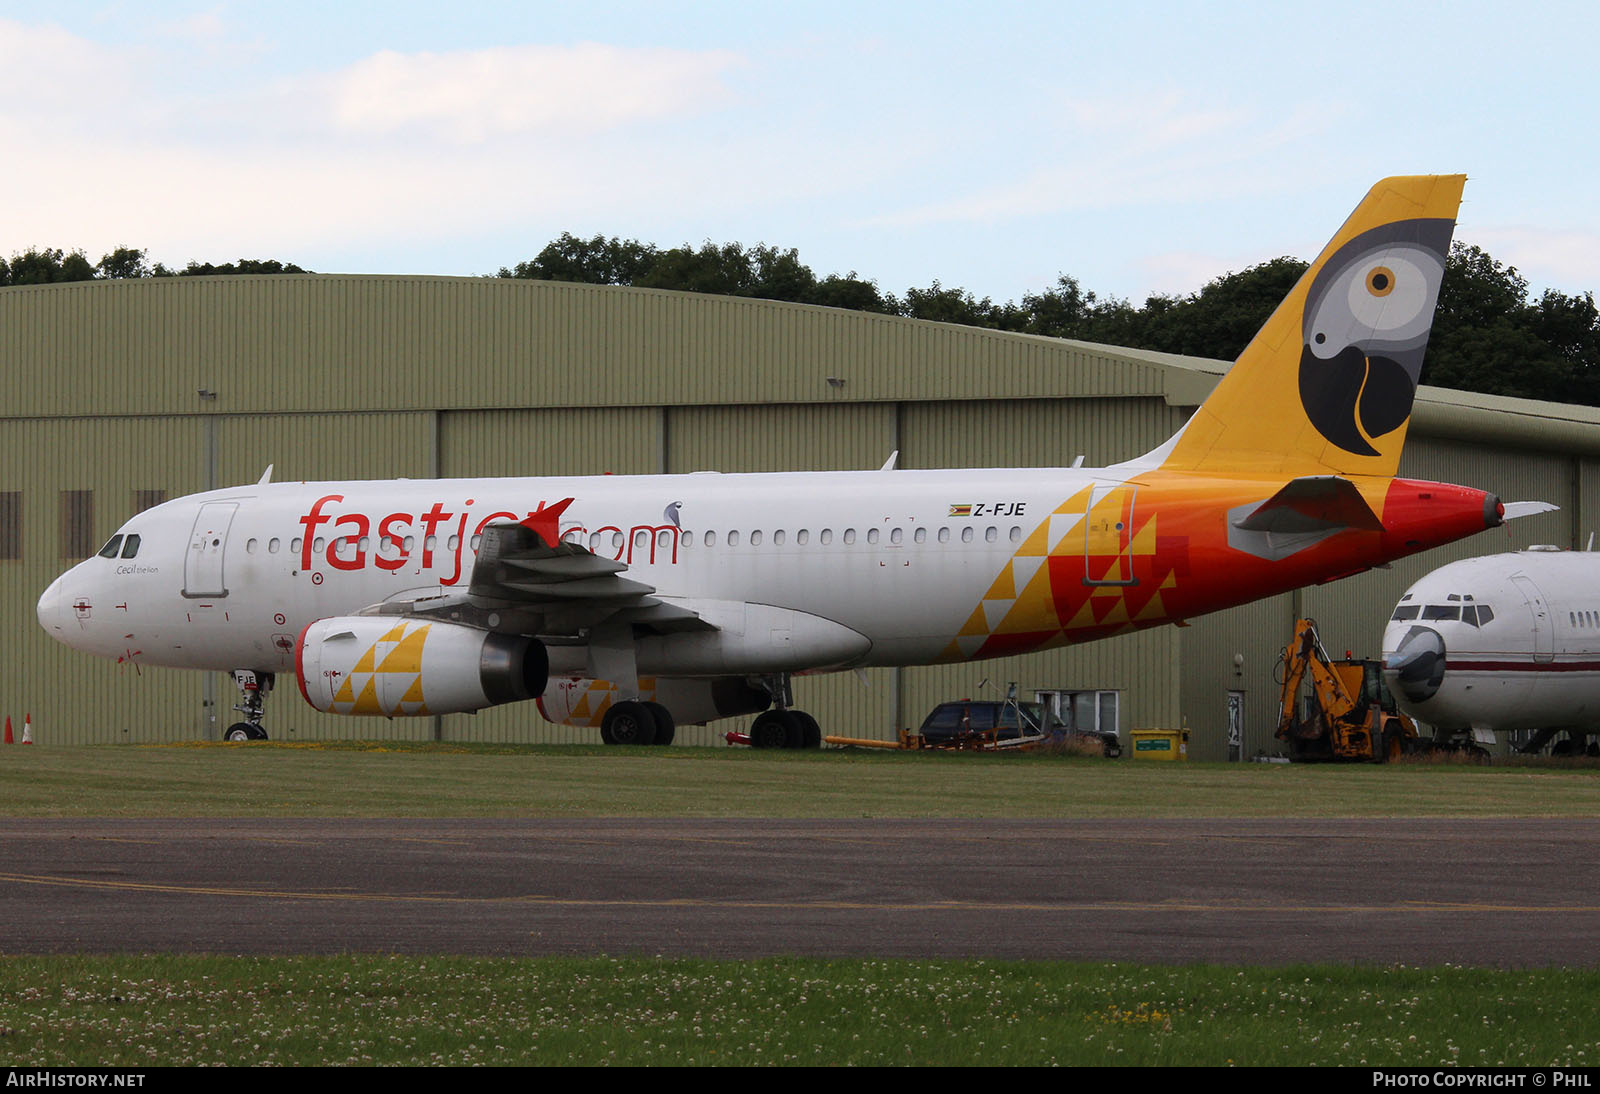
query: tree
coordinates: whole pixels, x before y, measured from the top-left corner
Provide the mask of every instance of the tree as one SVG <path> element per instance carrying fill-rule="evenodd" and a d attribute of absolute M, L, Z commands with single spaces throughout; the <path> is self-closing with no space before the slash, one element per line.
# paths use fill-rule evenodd
<path fill-rule="evenodd" d="M 146 250 L 120 246 L 115 250 L 102 257 L 95 267 L 96 277 L 111 279 L 145 278 L 152 275 L 151 269 L 145 262 Z"/>

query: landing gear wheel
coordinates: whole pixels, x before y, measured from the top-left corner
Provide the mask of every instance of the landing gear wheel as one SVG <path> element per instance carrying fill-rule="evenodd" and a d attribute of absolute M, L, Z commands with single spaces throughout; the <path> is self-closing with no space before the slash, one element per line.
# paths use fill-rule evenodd
<path fill-rule="evenodd" d="M 753 748 L 798 748 L 803 740 L 803 731 L 799 723 L 792 716 L 792 712 L 779 710 L 769 710 L 756 717 L 750 732 L 751 744 Z"/>
<path fill-rule="evenodd" d="M 819 725 L 814 717 L 805 712 L 797 710 L 789 710 L 789 715 L 798 722 L 801 729 L 801 742 L 797 747 L 808 749 L 820 749 L 822 742 L 822 736 Z"/>
<path fill-rule="evenodd" d="M 238 742 L 269 739 L 266 731 L 259 727 L 245 722 L 232 724 L 223 735 L 223 741 Z"/>
<path fill-rule="evenodd" d="M 657 731 L 656 720 L 648 705 L 638 701 L 626 701 L 611 705 L 603 717 L 601 731 L 603 741 L 610 745 L 647 745 L 656 741 Z"/>
<path fill-rule="evenodd" d="M 656 726 L 653 744 L 660 746 L 672 745 L 675 734 L 675 721 L 670 711 L 663 705 L 653 702 L 646 702 L 641 704 L 646 707 L 654 717 Z"/>

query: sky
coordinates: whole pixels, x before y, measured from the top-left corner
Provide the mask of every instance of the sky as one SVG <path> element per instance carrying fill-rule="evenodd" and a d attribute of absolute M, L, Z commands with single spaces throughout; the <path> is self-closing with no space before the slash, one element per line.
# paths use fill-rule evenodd
<path fill-rule="evenodd" d="M 481 275 L 532 257 L 558 234 L 623 236 L 662 246 L 711 241 L 792 247 L 818 275 L 855 273 L 896 294 L 937 281 L 1000 302 L 1052 287 L 1065 274 L 1103 297 L 1193 292 L 1213 277 L 1282 255 L 1311 259 L 1375 180 L 1390 174 L 1467 173 L 1457 237 L 1518 268 L 1535 290 L 1600 291 L 1595 42 L 1600 42 L 1600 6 L 1578 3 L 1244 3 L 820 2 L 364 3 L 8 2 L 0 0 L 0 64 L 10 91 L 0 102 L 0 255 L 36 246 L 83 250 L 92 261 L 124 244 L 170 266 L 271 257 L 321 272 Z"/>

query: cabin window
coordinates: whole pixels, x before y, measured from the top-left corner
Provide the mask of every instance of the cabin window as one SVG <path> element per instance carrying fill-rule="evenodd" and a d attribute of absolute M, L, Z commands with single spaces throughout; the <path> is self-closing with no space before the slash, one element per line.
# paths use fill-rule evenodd
<path fill-rule="evenodd" d="M 715 545 L 716 541 L 716 533 L 713 531 L 707 531 L 704 535 L 704 545 L 709 547 Z"/>
<path fill-rule="evenodd" d="M 281 539 L 277 537 L 269 538 L 267 549 L 269 554 L 276 554 L 280 552 L 281 548 Z"/>
<path fill-rule="evenodd" d="M 843 543 L 847 545 L 853 545 L 856 538 L 856 531 L 852 528 L 847 528 L 843 534 Z"/>
<path fill-rule="evenodd" d="M 620 530 L 612 533 L 612 548 L 620 553 L 624 545 L 624 537 Z"/>
<path fill-rule="evenodd" d="M 317 537 L 313 542 L 313 551 L 320 554 L 325 549 L 326 541 L 324 537 Z"/>
<path fill-rule="evenodd" d="M 259 540 L 254 537 L 246 539 L 245 548 L 246 552 L 252 554 L 257 553 L 259 546 Z"/>
<path fill-rule="evenodd" d="M 994 526 L 988 526 L 985 531 L 985 541 L 992 544 L 998 541 L 998 529 Z"/>
<path fill-rule="evenodd" d="M 1011 543 L 1016 544 L 1020 543 L 1022 539 L 1022 529 L 1018 526 L 1011 526 L 1009 533 L 1009 539 Z"/>
<path fill-rule="evenodd" d="M 950 541 L 950 527 L 942 527 L 938 530 L 937 539 L 940 544 L 945 544 Z"/>
<path fill-rule="evenodd" d="M 890 533 L 890 543 L 894 545 L 901 545 L 903 541 L 903 531 L 899 528 L 893 528 Z"/>
<path fill-rule="evenodd" d="M 914 530 L 913 537 L 914 542 L 918 544 L 924 543 L 926 539 L 926 528 L 920 527 Z"/>
<path fill-rule="evenodd" d="M 974 529 L 970 526 L 962 527 L 961 534 L 961 541 L 964 543 L 971 543 L 974 539 Z"/>
<path fill-rule="evenodd" d="M 303 539 L 299 537 L 296 537 L 292 539 L 290 547 L 292 553 L 298 554 L 301 552 L 303 544 Z"/>
<path fill-rule="evenodd" d="M 119 554 L 123 537 L 119 534 L 111 537 L 98 553 L 99 557 L 110 558 L 116 558 Z"/>
<path fill-rule="evenodd" d="M 482 538 L 481 534 L 474 534 L 470 539 L 469 543 L 471 551 L 476 552 L 479 548 Z M 362 545 L 364 551 L 366 548 L 366 538 L 363 537 Z"/>
<path fill-rule="evenodd" d="M 751 532 L 750 541 L 751 546 L 758 546 L 762 543 L 763 533 L 759 530 L 755 530 Z"/>
<path fill-rule="evenodd" d="M 451 535 L 447 543 L 447 549 L 451 552 L 456 552 L 459 548 L 461 541 L 459 535 Z"/>
<path fill-rule="evenodd" d="M 797 545 L 804 546 L 808 544 L 809 540 L 809 532 L 805 529 L 799 529 L 796 534 L 796 541 Z"/>
<path fill-rule="evenodd" d="M 831 544 L 833 537 L 832 530 L 824 528 L 820 533 L 820 544 L 827 545 Z"/>
<path fill-rule="evenodd" d="M 872 528 L 867 531 L 867 542 L 870 544 L 877 544 L 879 540 L 879 530 L 876 528 Z"/>
<path fill-rule="evenodd" d="M 406 536 L 403 541 L 404 545 L 404 550 L 407 555 L 414 549 L 415 543 L 415 536 Z"/>
<path fill-rule="evenodd" d="M 776 546 L 784 546 L 786 537 L 784 530 L 776 530 L 773 534 L 773 544 Z"/>
<path fill-rule="evenodd" d="M 730 547 L 737 546 L 739 543 L 739 531 L 729 531 L 727 542 Z"/>

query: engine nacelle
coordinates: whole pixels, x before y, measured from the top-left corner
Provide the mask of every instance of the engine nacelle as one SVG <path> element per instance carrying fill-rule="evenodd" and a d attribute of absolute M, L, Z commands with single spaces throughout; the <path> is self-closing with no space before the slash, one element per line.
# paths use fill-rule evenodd
<path fill-rule="evenodd" d="M 543 644 L 535 638 L 490 632 L 451 623 L 378 616 L 324 618 L 304 628 L 297 644 L 296 671 L 302 695 L 314 709 L 331 713 L 393 717 L 460 713 L 537 697 L 545 690 L 548 677 L 548 658 Z"/>
<path fill-rule="evenodd" d="M 751 685 L 742 676 L 705 679 L 640 677 L 640 699 L 660 703 L 670 711 L 677 724 L 701 724 L 718 718 L 754 713 L 767 709 L 771 701 L 767 692 Z M 550 722 L 572 726 L 599 727 L 604 713 L 619 697 L 614 685 L 607 681 L 575 676 L 559 676 L 551 679 L 538 705 L 542 715 Z"/>

